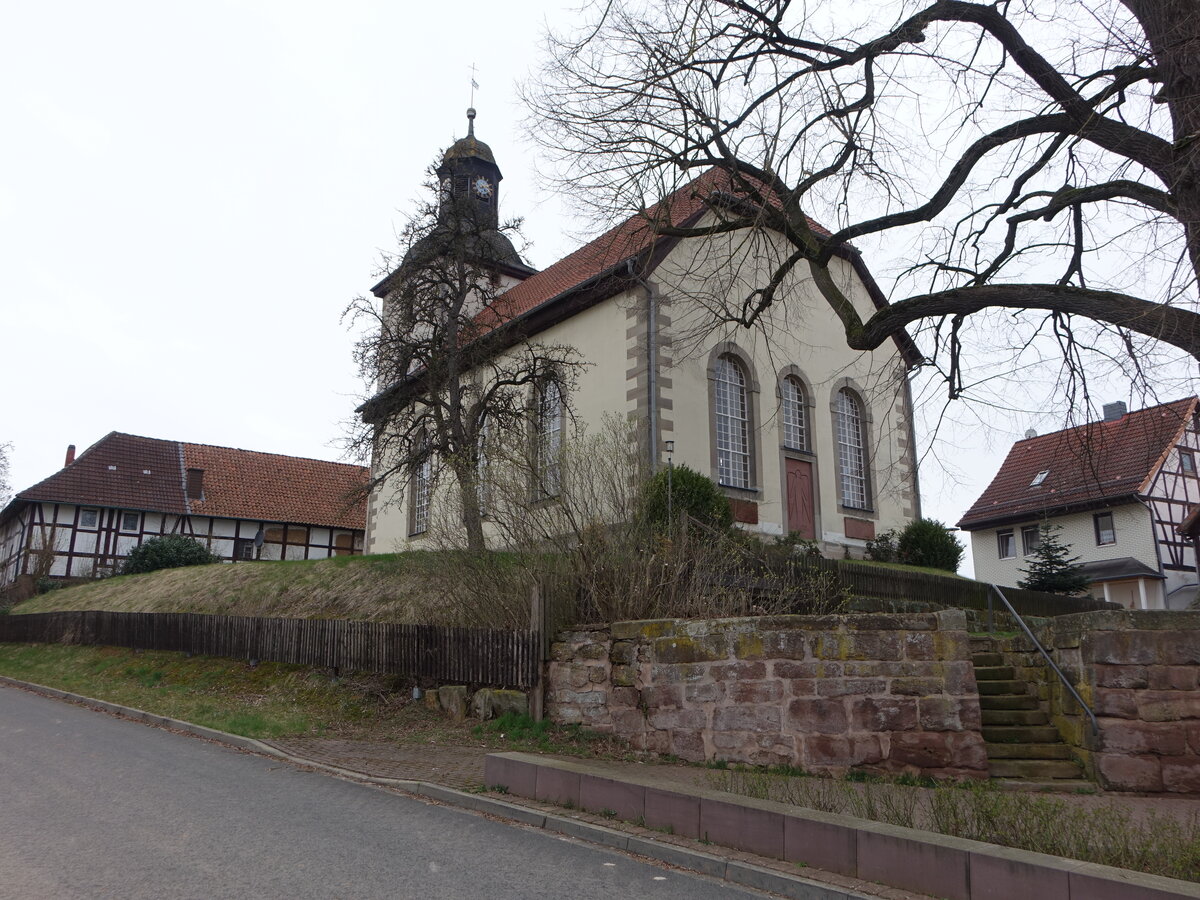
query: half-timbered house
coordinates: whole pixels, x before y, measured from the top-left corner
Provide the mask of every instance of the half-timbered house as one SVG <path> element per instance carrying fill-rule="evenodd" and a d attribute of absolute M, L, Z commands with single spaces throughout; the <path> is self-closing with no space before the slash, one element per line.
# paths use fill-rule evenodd
<path fill-rule="evenodd" d="M 367 474 L 360 466 L 237 449 L 149 438 L 112 432 L 76 457 L 70 446 L 62 470 L 18 494 L 0 514 L 0 589 L 8 588 L 23 577 L 82 578 L 112 574 L 134 546 L 151 537 L 178 533 L 196 538 L 224 560 L 316 559 L 362 552 L 366 505 L 358 494 Z"/>
<path fill-rule="evenodd" d="M 1197 560 L 1195 543 L 1180 533 L 1180 526 L 1200 504 L 1200 438 L 1197 421 L 1197 398 L 1193 397 L 1132 412 L 1122 402 L 1105 405 L 1103 420 L 1016 442 L 990 485 L 957 525 L 970 532 L 976 578 L 994 583 L 1016 584 L 1039 543 L 1039 525 L 1045 521 L 1062 527 L 1060 538 L 1080 560 L 1092 581 L 1092 595 L 1137 609 L 1186 608 L 1197 594 Z"/>

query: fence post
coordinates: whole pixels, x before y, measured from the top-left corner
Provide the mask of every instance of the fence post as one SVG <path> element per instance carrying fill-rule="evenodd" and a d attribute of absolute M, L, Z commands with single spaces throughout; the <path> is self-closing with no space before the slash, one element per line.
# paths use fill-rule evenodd
<path fill-rule="evenodd" d="M 535 580 L 531 590 L 531 616 L 530 629 L 535 635 L 534 648 L 535 678 L 530 693 L 530 715 L 534 721 L 542 721 L 544 717 L 545 687 L 543 675 L 547 653 L 547 629 L 548 621 L 546 595 L 540 580 Z"/>

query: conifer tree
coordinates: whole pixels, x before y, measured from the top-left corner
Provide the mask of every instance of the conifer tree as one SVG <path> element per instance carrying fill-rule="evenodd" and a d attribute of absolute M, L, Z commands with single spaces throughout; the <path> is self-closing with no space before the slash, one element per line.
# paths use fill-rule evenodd
<path fill-rule="evenodd" d="M 1040 542 L 1027 569 L 1021 569 L 1027 577 L 1017 583 L 1019 588 L 1069 595 L 1080 594 L 1086 590 L 1090 581 L 1079 562 L 1079 556 L 1069 557 L 1070 547 L 1060 541 L 1058 534 L 1062 528 L 1044 521 L 1039 528 Z"/>

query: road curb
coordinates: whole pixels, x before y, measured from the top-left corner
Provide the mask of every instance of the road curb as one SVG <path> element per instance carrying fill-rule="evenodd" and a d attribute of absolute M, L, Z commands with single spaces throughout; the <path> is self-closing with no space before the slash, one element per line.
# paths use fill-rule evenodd
<path fill-rule="evenodd" d="M 797 876 L 673 844 L 661 843 L 642 835 L 634 835 L 571 817 L 551 814 L 491 797 L 465 792 L 434 783 L 378 777 L 292 755 L 261 741 L 38 684 L 0 675 L 0 685 L 8 685 L 97 710 L 158 726 L 366 783 L 396 788 L 417 796 L 584 840 L 598 845 L 623 851 L 747 887 L 770 891 L 797 900 L 878 900 L 873 897 Z"/>

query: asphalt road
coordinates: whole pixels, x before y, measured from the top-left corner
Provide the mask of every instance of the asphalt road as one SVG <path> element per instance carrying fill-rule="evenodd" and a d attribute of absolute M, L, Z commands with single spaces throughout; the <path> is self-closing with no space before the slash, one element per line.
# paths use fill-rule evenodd
<path fill-rule="evenodd" d="M 536 830 L 502 824 L 465 811 L 426 804 L 387 791 L 297 769 L 283 763 L 91 711 L 9 687 L 0 687 L 0 898 L 269 898 L 447 898 L 566 898 L 584 900 L 618 898 L 761 898 L 765 895 L 635 860 L 625 855 Z"/>

